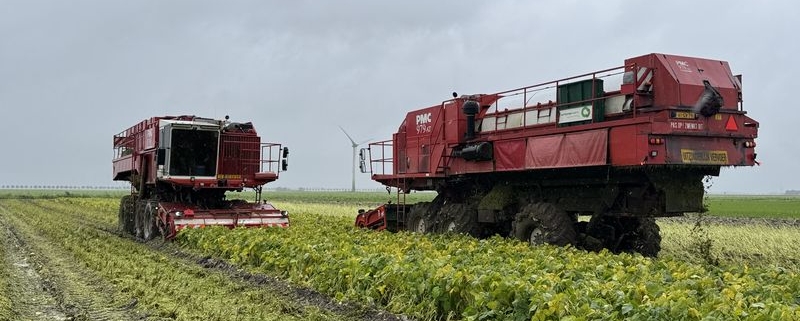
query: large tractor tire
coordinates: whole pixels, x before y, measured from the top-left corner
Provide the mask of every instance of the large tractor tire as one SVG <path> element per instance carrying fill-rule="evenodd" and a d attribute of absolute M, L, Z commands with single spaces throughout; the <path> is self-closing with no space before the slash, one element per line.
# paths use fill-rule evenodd
<path fill-rule="evenodd" d="M 635 239 L 632 240 L 631 250 L 648 257 L 656 257 L 660 251 L 661 248 L 660 243 L 661 243 L 660 228 L 656 223 L 654 218 L 638 218 L 639 223 L 635 231 Z"/>
<path fill-rule="evenodd" d="M 133 195 L 126 195 L 121 198 L 120 204 L 118 212 L 118 220 L 119 228 L 123 233 L 133 234 L 134 226 L 134 213 L 135 203 Z"/>
<path fill-rule="evenodd" d="M 602 241 L 602 248 L 606 248 L 610 251 L 616 253 L 626 252 L 631 253 L 636 252 L 648 257 L 656 257 L 660 251 L 661 238 L 659 234 L 660 230 L 654 218 L 644 217 L 626 217 L 601 216 L 597 217 L 593 217 L 587 230 L 587 239 L 596 239 Z M 599 250 L 599 248 L 594 248 L 587 246 L 583 247 L 588 250 Z"/>
<path fill-rule="evenodd" d="M 144 223 L 145 217 L 145 213 L 144 215 L 146 201 L 139 200 L 135 203 L 134 218 L 134 229 L 132 234 L 137 238 L 142 238 L 144 230 L 143 229 L 145 222 Z"/>
<path fill-rule="evenodd" d="M 406 223 L 406 230 L 417 233 L 424 234 L 432 232 L 432 221 L 430 220 L 431 216 L 428 212 L 431 206 L 431 202 L 420 202 L 412 206 L 408 213 L 408 219 Z"/>
<path fill-rule="evenodd" d="M 475 207 L 464 203 L 455 203 L 451 202 L 442 206 L 437 216 L 437 230 L 444 233 L 459 233 L 472 235 L 477 237 L 480 233 L 479 227 L 477 221 L 477 211 Z"/>
<path fill-rule="evenodd" d="M 153 201 L 147 201 L 144 206 L 143 213 L 142 212 L 143 217 L 142 232 L 142 237 L 145 241 L 149 241 L 159 235 L 159 230 L 156 224 L 157 206 L 157 202 Z"/>
<path fill-rule="evenodd" d="M 512 225 L 512 234 L 518 239 L 522 241 L 528 242 L 532 245 L 549 244 L 560 246 L 571 245 L 575 244 L 577 237 L 573 221 L 567 213 L 550 203 L 540 203 L 527 204 L 517 215 Z"/>
<path fill-rule="evenodd" d="M 591 219 L 587 226 L 586 236 L 586 244 L 582 244 L 583 248 L 589 251 L 599 251 L 605 248 L 613 252 L 617 252 L 618 243 L 619 243 L 618 235 L 622 234 L 621 228 L 615 217 L 603 215 L 594 215 Z"/>

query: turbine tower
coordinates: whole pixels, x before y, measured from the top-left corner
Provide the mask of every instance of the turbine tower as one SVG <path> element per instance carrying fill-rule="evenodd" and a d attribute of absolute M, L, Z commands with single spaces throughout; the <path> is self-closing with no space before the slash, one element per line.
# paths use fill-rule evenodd
<path fill-rule="evenodd" d="M 355 180 L 356 170 L 355 172 L 356 164 L 356 159 L 357 147 L 362 144 L 366 142 L 367 140 L 358 143 L 340 126 L 339 125 L 340 130 L 345 134 L 350 141 L 352 145 L 352 175 L 351 192 L 355 192 Z"/>

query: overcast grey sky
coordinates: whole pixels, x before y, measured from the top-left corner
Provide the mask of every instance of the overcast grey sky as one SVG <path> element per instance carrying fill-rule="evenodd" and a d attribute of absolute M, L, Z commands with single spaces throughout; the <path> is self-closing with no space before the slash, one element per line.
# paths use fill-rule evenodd
<path fill-rule="evenodd" d="M 745 108 L 761 125 L 757 151 L 761 167 L 725 169 L 710 190 L 721 193 L 781 193 L 787 189 L 799 189 L 800 118 L 795 98 L 800 70 L 797 60 L 800 1 L 393 1 L 72 1 L 0 0 L 0 184 L 111 185 L 112 136 L 148 116 L 186 114 L 253 122 L 264 140 L 280 142 L 291 148 L 291 167 L 272 187 L 350 187 L 351 144 L 336 126 L 345 127 L 356 139 L 389 139 L 408 111 L 433 105 L 449 98 L 450 93 L 490 93 L 621 65 L 625 58 L 657 52 L 728 60 L 734 72 L 743 74 Z M 380 187 L 364 174 L 358 176 L 358 188 Z"/>

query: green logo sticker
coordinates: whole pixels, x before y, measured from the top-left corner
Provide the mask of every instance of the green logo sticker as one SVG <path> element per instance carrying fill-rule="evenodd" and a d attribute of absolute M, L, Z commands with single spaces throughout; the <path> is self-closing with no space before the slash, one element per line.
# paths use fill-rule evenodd
<path fill-rule="evenodd" d="M 590 108 L 588 106 L 584 106 L 581 111 L 581 116 L 584 117 L 589 117 L 590 115 Z"/>

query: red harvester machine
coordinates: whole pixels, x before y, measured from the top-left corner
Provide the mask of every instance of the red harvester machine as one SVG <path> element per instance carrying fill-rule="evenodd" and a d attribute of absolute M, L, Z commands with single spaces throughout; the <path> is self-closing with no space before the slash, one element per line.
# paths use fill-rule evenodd
<path fill-rule="evenodd" d="M 757 165 L 754 147 L 759 123 L 747 117 L 742 105 L 741 75 L 734 76 L 727 62 L 715 60 L 662 54 L 650 54 L 625 60 L 624 66 L 493 94 L 458 95 L 437 105 L 408 113 L 391 140 L 373 143 L 361 151 L 362 171 L 372 173 L 373 180 L 398 189 L 397 200 L 358 215 L 355 225 L 379 230 L 468 233 L 480 237 L 496 234 L 513 237 L 536 244 L 572 245 L 591 250 L 607 248 L 615 252 L 637 252 L 654 257 L 660 250 L 660 234 L 654 218 L 703 211 L 704 176 L 719 176 L 721 167 Z M 410 205 L 405 203 L 405 194 L 412 190 L 439 192 L 433 201 Z M 588 222 L 578 220 L 578 215 L 591 217 Z"/>
<path fill-rule="evenodd" d="M 262 143 L 251 122 L 243 123 L 229 122 L 227 115 L 223 121 L 192 116 L 166 116 L 147 119 L 114 136 L 113 180 L 130 181 L 133 193 L 122 198 L 119 211 L 119 223 L 122 230 L 143 239 L 148 240 L 160 234 L 167 239 L 173 238 L 180 229 L 216 225 L 232 227 L 288 227 L 289 219 L 286 213 L 261 200 L 262 185 L 277 180 L 280 172 L 287 169 L 288 148 L 275 143 Z M 255 202 L 226 199 L 226 191 L 241 191 L 246 188 L 253 188 L 257 194 Z"/>

